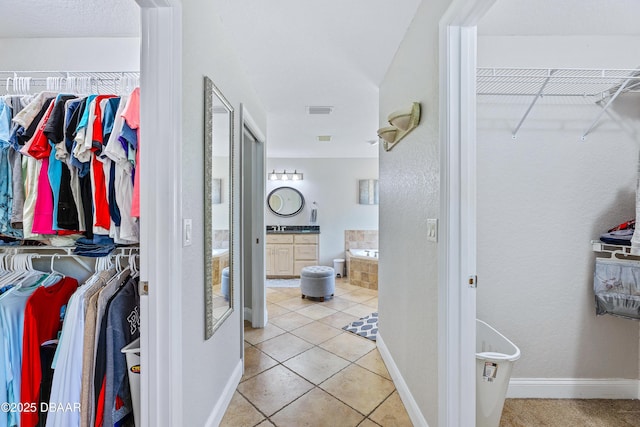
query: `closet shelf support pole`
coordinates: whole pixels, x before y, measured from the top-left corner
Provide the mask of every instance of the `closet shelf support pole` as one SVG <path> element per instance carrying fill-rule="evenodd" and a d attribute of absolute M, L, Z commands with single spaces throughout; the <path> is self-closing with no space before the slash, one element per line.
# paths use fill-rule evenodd
<path fill-rule="evenodd" d="M 605 113 L 613 102 L 622 92 L 628 84 L 633 78 L 629 78 L 623 82 L 612 97 L 609 100 L 603 108 L 596 117 L 592 123 L 588 128 L 582 135 L 581 140 L 584 141 L 586 137 L 596 126 L 601 118 Z"/>
<path fill-rule="evenodd" d="M 539 99 L 542 95 L 544 90 L 551 78 L 555 70 L 550 70 L 549 74 L 546 78 L 536 95 L 529 106 L 524 115 L 516 127 L 512 134 L 512 139 L 516 139 L 519 130 L 528 116 L 534 106 Z"/>

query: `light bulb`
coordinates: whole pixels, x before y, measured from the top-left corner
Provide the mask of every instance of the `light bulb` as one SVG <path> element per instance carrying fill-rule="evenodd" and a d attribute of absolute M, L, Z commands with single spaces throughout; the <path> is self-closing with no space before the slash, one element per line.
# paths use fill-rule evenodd
<path fill-rule="evenodd" d="M 297 174 L 297 170 L 294 170 L 294 173 L 292 175 L 292 180 L 294 181 L 298 181 L 299 179 L 299 175 Z"/>
<path fill-rule="evenodd" d="M 272 173 L 270 176 L 270 180 L 272 180 L 273 181 L 278 179 L 277 175 L 276 174 L 274 169 Z"/>

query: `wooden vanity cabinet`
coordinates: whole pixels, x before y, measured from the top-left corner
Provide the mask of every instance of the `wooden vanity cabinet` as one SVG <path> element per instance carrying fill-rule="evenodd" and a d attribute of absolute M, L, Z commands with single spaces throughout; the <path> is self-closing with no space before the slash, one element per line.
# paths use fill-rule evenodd
<path fill-rule="evenodd" d="M 303 267 L 314 265 L 318 265 L 319 259 L 318 234 L 267 234 L 266 243 L 266 271 L 267 277 L 272 278 L 299 277 Z"/>

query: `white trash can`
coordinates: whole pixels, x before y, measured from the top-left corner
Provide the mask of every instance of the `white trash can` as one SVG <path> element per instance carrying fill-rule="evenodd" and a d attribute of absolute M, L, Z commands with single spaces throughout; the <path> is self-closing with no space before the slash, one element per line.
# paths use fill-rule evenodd
<path fill-rule="evenodd" d="M 336 276 L 343 277 L 345 276 L 344 271 L 345 260 L 343 259 L 333 259 L 333 267 L 335 271 L 336 275 Z"/>
<path fill-rule="evenodd" d="M 135 426 L 141 426 L 140 417 L 140 338 L 138 338 L 120 350 L 126 355 L 127 367 L 130 390 L 133 407 L 134 422 Z"/>
<path fill-rule="evenodd" d="M 476 319 L 476 427 L 498 427 L 499 425 L 506 394 L 509 383 L 514 362 L 520 358 L 520 349 L 500 333 L 483 321 Z"/>

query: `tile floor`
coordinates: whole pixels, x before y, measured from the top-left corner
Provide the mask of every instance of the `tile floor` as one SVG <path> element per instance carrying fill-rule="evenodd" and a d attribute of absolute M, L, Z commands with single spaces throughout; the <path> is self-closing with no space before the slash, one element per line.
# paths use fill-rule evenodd
<path fill-rule="evenodd" d="M 270 322 L 264 329 L 254 329 L 249 325 L 245 325 L 245 372 L 221 424 L 228 427 L 290 427 L 315 426 L 338 427 L 413 426 L 377 349 L 374 342 L 344 331 L 340 328 L 377 310 L 377 291 L 351 286 L 346 279 L 336 279 L 335 298 L 322 302 L 302 299 L 299 288 L 267 288 L 267 304 Z"/>

